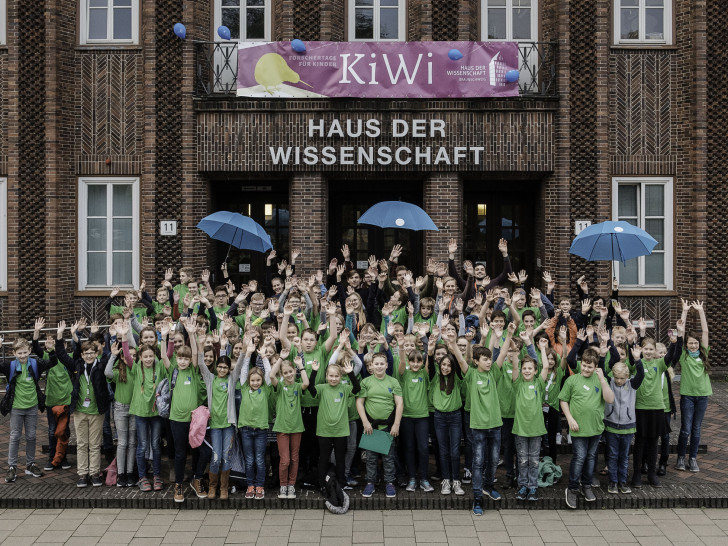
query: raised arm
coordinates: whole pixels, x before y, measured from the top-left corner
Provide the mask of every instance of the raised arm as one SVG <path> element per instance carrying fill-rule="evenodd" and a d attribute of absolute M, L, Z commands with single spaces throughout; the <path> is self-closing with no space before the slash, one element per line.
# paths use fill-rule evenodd
<path fill-rule="evenodd" d="M 701 343 L 705 348 L 709 347 L 708 324 L 704 308 L 704 303 L 696 300 L 697 301 L 692 302 L 691 306 L 698 311 L 699 316 L 701 324 L 702 335 L 701 336 Z"/>

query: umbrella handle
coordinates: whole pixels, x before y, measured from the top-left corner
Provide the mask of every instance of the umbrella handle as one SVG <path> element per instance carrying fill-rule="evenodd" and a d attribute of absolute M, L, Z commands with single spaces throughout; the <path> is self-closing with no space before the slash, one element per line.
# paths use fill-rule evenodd
<path fill-rule="evenodd" d="M 232 245 L 232 243 L 230 243 L 225 259 L 223 263 L 226 264 L 227 264 L 228 259 L 229 255 Z"/>

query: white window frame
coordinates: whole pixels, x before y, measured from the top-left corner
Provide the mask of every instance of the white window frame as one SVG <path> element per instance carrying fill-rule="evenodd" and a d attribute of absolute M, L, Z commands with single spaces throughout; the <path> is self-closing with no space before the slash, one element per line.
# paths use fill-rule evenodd
<path fill-rule="evenodd" d="M 90 0 L 80 0 L 80 45 L 108 44 L 115 45 L 139 45 L 139 22 L 140 0 L 131 0 L 132 18 L 132 39 L 120 40 L 113 39 L 113 0 L 108 0 L 109 4 L 107 20 L 107 38 L 102 40 L 98 39 L 89 39 L 88 34 Z"/>
<path fill-rule="evenodd" d="M 382 8 L 379 0 L 373 0 L 373 9 L 374 13 L 373 26 L 373 38 L 369 39 L 356 39 L 356 23 L 355 19 L 356 9 L 356 0 L 348 0 L 347 19 L 348 37 L 349 41 L 356 42 L 374 41 L 377 42 L 403 42 L 406 38 L 406 4 L 405 0 L 398 0 L 398 31 L 399 37 L 396 39 L 382 39 L 379 37 L 380 27 L 380 11 Z M 389 9 L 385 6 L 384 9 Z"/>
<path fill-rule="evenodd" d="M 618 208 L 618 191 L 620 185 L 640 185 L 638 196 L 638 226 L 645 230 L 645 185 L 664 185 L 664 257 L 665 261 L 664 268 L 664 285 L 645 284 L 645 256 L 638 257 L 638 285 L 624 285 L 620 284 L 620 288 L 630 289 L 673 290 L 674 264 L 673 256 L 674 252 L 674 234 L 673 177 L 613 177 L 612 182 L 612 217 L 615 221 L 619 219 Z M 615 262 L 615 274 L 619 280 L 619 262 Z"/>
<path fill-rule="evenodd" d="M 513 0 L 506 0 L 506 4 L 504 8 L 500 8 L 506 10 L 506 37 L 503 39 L 489 39 L 487 34 L 488 28 L 488 0 L 481 0 L 481 41 L 512 41 L 528 43 L 538 41 L 538 0 L 531 0 L 531 25 L 532 37 L 527 40 L 516 40 L 512 38 L 513 30 Z"/>
<path fill-rule="evenodd" d="M 241 6 L 239 7 L 241 14 L 240 21 L 241 37 L 238 39 L 231 39 L 231 41 L 237 41 L 241 42 L 248 41 L 265 41 L 267 42 L 271 40 L 271 0 L 264 0 L 264 20 L 265 30 L 263 39 L 259 38 L 248 39 L 247 37 L 242 37 L 243 32 L 245 32 L 247 27 L 242 23 L 246 20 L 245 13 L 247 6 L 243 5 L 247 0 L 240 0 Z M 217 30 L 222 24 L 222 0 L 214 0 L 214 16 L 213 41 L 219 41 L 222 39 L 217 35 Z M 259 7 L 255 9 L 261 9 Z"/>
<path fill-rule="evenodd" d="M 673 41 L 673 0 L 664 0 L 663 23 L 663 39 L 647 39 L 645 35 L 646 31 L 645 27 L 646 23 L 645 11 L 650 8 L 646 8 L 646 0 L 638 0 L 639 10 L 639 39 L 621 39 L 621 14 L 622 0 L 614 0 L 613 8 L 614 45 L 672 45 Z"/>
<path fill-rule="evenodd" d="M 113 269 L 113 260 L 107 259 L 107 285 L 88 285 L 87 280 L 87 234 L 88 186 L 95 185 L 132 184 L 132 283 L 128 285 L 120 285 L 121 288 L 133 288 L 139 286 L 140 276 L 140 181 L 138 177 L 80 177 L 78 183 L 78 261 L 79 267 L 78 284 L 79 290 L 111 289 L 113 285 L 112 273 Z M 111 223 L 112 215 L 112 191 L 107 189 L 107 222 Z M 110 225 L 107 225 L 107 252 L 112 254 L 113 231 Z"/>
<path fill-rule="evenodd" d="M 7 33 L 6 29 L 7 25 L 7 7 L 6 0 L 0 0 L 0 45 L 5 45 Z"/>
<path fill-rule="evenodd" d="M 7 225 L 8 227 L 7 216 L 8 207 L 7 198 L 7 178 L 0 178 L 0 259 L 0 286 L 0 291 L 7 291 L 7 241 Z"/>

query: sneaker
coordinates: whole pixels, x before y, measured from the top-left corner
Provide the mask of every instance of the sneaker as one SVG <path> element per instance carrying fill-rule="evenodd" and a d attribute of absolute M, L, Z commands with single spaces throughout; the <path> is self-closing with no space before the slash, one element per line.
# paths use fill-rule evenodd
<path fill-rule="evenodd" d="M 464 475 L 462 481 L 462 483 L 469 484 L 472 482 L 472 475 L 470 469 L 465 468 L 467 469 L 464 469 Z"/>
<path fill-rule="evenodd" d="M 182 484 L 176 483 L 174 487 L 174 502 L 179 503 L 180 503 L 184 502 L 185 498 L 184 497 L 183 488 Z"/>
<path fill-rule="evenodd" d="M 593 502 L 597 499 L 593 492 L 592 487 L 588 486 L 586 486 L 582 488 L 582 493 L 584 497 L 587 502 Z"/>
<path fill-rule="evenodd" d="M 610 482 L 608 486 L 608 493 L 613 494 L 618 494 L 618 490 L 617 483 L 615 482 Z"/>
<path fill-rule="evenodd" d="M 100 475 L 92 475 L 91 478 L 91 483 L 93 487 L 98 487 L 102 486 L 104 482 L 101 477 Z"/>
<path fill-rule="evenodd" d="M 684 456 L 678 456 L 675 467 L 675 469 L 681 471 L 685 471 L 686 469 Z"/>
<path fill-rule="evenodd" d="M 516 499 L 519 500 L 526 500 L 526 498 L 528 494 L 527 488 L 523 485 L 518 491 L 516 495 Z"/>
<path fill-rule="evenodd" d="M 280 486 L 278 497 L 280 499 L 287 499 L 288 497 L 288 486 Z"/>
<path fill-rule="evenodd" d="M 571 509 L 577 509 L 577 491 L 567 488 L 565 491 L 565 499 L 567 507 Z"/>
<path fill-rule="evenodd" d="M 528 493 L 527 500 L 533 502 L 538 501 L 537 488 L 536 489 L 535 487 L 530 489 Z"/>
<path fill-rule="evenodd" d="M 138 481 L 134 475 L 135 474 L 129 473 L 127 476 L 126 487 L 136 487 L 138 483 Z"/>
<path fill-rule="evenodd" d="M 296 499 L 296 492 L 295 487 L 294 485 L 290 485 L 288 486 L 287 487 L 287 499 Z"/>
<path fill-rule="evenodd" d="M 572 440 L 571 435 L 569 432 L 567 435 L 567 441 L 568 445 L 572 445 Z"/>
<path fill-rule="evenodd" d="M 17 470 L 17 466 L 10 466 L 8 469 L 5 479 L 6 484 L 7 483 L 11 483 L 16 481 Z"/>
<path fill-rule="evenodd" d="M 465 491 L 463 489 L 461 485 L 461 481 L 455 480 L 453 482 L 452 490 L 454 494 L 460 496 L 465 495 Z"/>
<path fill-rule="evenodd" d="M 163 482 L 160 476 L 154 476 L 153 479 L 153 490 L 156 491 L 161 491 L 163 488 Z"/>
<path fill-rule="evenodd" d="M 72 465 L 68 462 L 66 458 L 64 457 L 61 463 L 61 468 L 65 470 L 72 468 Z"/>
<path fill-rule="evenodd" d="M 416 490 L 416 480 L 413 478 L 408 481 L 408 482 L 405 489 L 407 492 L 415 492 Z"/>
<path fill-rule="evenodd" d="M 441 494 L 443 495 L 447 495 L 451 494 L 451 485 L 450 480 L 446 479 L 443 479 L 441 483 Z"/>
<path fill-rule="evenodd" d="M 362 496 L 366 498 L 370 498 L 372 495 L 375 489 L 375 485 L 372 483 L 367 483 L 367 484 L 362 492 Z"/>
<path fill-rule="evenodd" d="M 698 460 L 694 457 L 690 457 L 692 458 L 689 458 L 689 463 L 688 470 L 691 472 L 699 472 L 700 470 L 697 461 Z"/>
<path fill-rule="evenodd" d="M 84 488 L 88 486 L 89 482 L 89 476 L 87 475 L 83 475 L 85 476 L 80 476 L 80 477 L 76 484 L 77 488 Z"/>
<path fill-rule="evenodd" d="M 122 487 L 126 487 L 127 480 L 126 475 L 127 474 L 117 474 L 116 486 L 120 488 Z"/>
<path fill-rule="evenodd" d="M 556 436 L 556 445 L 561 445 L 562 443 L 562 435 L 561 433 L 557 433 Z"/>
<path fill-rule="evenodd" d="M 152 487 L 148 479 L 149 478 L 144 477 L 139 480 L 138 484 L 140 491 L 144 492 L 148 492 L 152 491 Z"/>
<path fill-rule="evenodd" d="M 386 484 L 385 489 L 385 493 L 387 498 L 392 498 L 396 497 L 396 490 L 394 486 L 391 482 L 390 482 Z"/>
<path fill-rule="evenodd" d="M 475 499 L 473 505 L 472 511 L 474 515 L 478 516 L 482 516 L 483 514 L 482 502 L 481 499 Z"/>
<path fill-rule="evenodd" d="M 501 499 L 501 495 L 494 489 L 489 491 L 484 490 L 483 493 L 491 499 L 491 500 L 496 501 L 500 501 Z"/>
<path fill-rule="evenodd" d="M 430 492 L 434 491 L 434 487 L 432 486 L 428 480 L 421 480 L 420 483 L 420 488 L 425 492 Z"/>
<path fill-rule="evenodd" d="M 245 498 L 248 499 L 253 499 L 255 496 L 255 487 L 253 486 L 248 486 L 248 487 L 245 494 Z"/>
<path fill-rule="evenodd" d="M 257 486 L 255 489 L 255 493 L 254 497 L 256 500 L 260 500 L 264 499 L 265 495 L 265 492 L 263 487 Z"/>
<path fill-rule="evenodd" d="M 591 486 L 595 488 L 601 488 L 601 484 L 599 480 L 596 475 L 593 475 L 592 480 Z"/>
<path fill-rule="evenodd" d="M 43 476 L 43 473 L 35 462 L 31 462 L 26 468 L 25 473 L 27 475 L 32 475 L 32 476 L 37 478 Z"/>
<path fill-rule="evenodd" d="M 658 466 L 657 472 L 656 472 L 658 476 L 665 476 L 666 474 L 666 464 L 662 463 L 661 462 Z"/>
<path fill-rule="evenodd" d="M 655 475 L 648 477 L 648 482 L 652 487 L 659 488 L 663 487 L 659 479 L 656 475 Z"/>
<path fill-rule="evenodd" d="M 347 476 L 346 477 L 346 485 L 350 488 L 352 488 L 358 486 L 358 481 L 355 479 L 350 475 L 349 475 Z"/>
<path fill-rule="evenodd" d="M 43 469 L 45 471 L 53 471 L 55 468 L 53 464 L 52 463 L 52 459 L 49 459 L 47 463 L 45 465 Z"/>
<path fill-rule="evenodd" d="M 619 485 L 619 489 L 620 493 L 625 494 L 630 494 L 633 492 L 632 491 L 629 485 L 625 482 L 621 482 Z"/>
<path fill-rule="evenodd" d="M 202 480 L 198 478 L 195 478 L 191 481 L 190 486 L 195 493 L 198 498 L 207 498 L 207 493 L 204 489 L 202 484 Z"/>

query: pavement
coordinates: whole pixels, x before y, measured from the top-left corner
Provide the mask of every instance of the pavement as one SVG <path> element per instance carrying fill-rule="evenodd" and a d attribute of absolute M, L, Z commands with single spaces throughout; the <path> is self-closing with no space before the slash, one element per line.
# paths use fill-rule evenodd
<path fill-rule="evenodd" d="M 701 453 L 698 458 L 701 469 L 700 473 L 678 472 L 673 469 L 675 459 L 674 450 L 679 429 L 679 413 L 672 432 L 673 453 L 670 457 L 668 473 L 662 480 L 664 487 L 658 488 L 647 486 L 629 495 L 611 495 L 606 492 L 607 478 L 601 475 L 602 488 L 595 490 L 597 502 L 585 503 L 580 497 L 578 508 L 590 510 L 656 508 L 728 508 L 728 418 L 728 382 L 716 381 L 702 428 Z M 135 488 L 106 487 L 79 489 L 75 487 L 77 476 L 74 469 L 52 471 L 37 479 L 23 474 L 25 459 L 23 439 L 21 448 L 18 480 L 10 485 L 3 482 L 4 470 L 0 474 L 0 508 L 52 509 L 57 508 L 137 508 L 151 510 L 180 508 L 172 501 L 173 493 L 169 485 L 160 493 L 143 493 Z M 396 499 L 386 499 L 380 486 L 370 499 L 362 498 L 360 487 L 350 491 L 351 505 L 354 510 L 449 510 L 468 509 L 473 499 L 470 485 L 464 485 L 467 495 L 459 497 L 453 495 L 443 496 L 439 494 L 439 483 L 435 483 L 436 491 L 409 493 L 399 488 Z M 317 491 L 300 491 L 297 500 L 280 500 L 276 498 L 277 488 L 267 487 L 265 500 L 245 499 L 241 494 L 231 495 L 229 502 L 210 501 L 194 497 L 190 489 L 186 489 L 186 502 L 181 506 L 204 511 L 214 509 L 319 509 L 324 508 L 324 500 Z M 561 446 L 565 452 L 557 460 L 566 474 L 556 486 L 539 490 L 540 500 L 527 505 L 515 499 L 515 491 L 502 489 L 505 478 L 503 468 L 498 469 L 496 486 L 504 496 L 500 502 L 487 501 L 485 509 L 517 510 L 560 509 L 564 507 L 564 495 L 570 458 L 569 446 Z M 47 456 L 41 453 L 41 444 L 47 444 L 46 417 L 39 415 L 37 438 L 37 461 L 42 468 Z M 7 454 L 9 434 L 9 417 L 1 417 L 0 422 L 0 454 Z M 169 475 L 169 463 L 163 453 L 163 478 Z M 69 455 L 70 464 L 75 464 L 75 455 Z M 602 467 L 604 459 L 600 454 L 598 468 Z M 674 385 L 675 393 L 679 392 L 679 385 Z"/>
<path fill-rule="evenodd" d="M 343 515 L 334 515 L 324 510 L 190 510 L 104 509 L 78 509 L 0 510 L 0 541 L 13 546 L 32 544 L 68 544 L 74 546 L 101 544 L 142 545 L 149 546 L 162 544 L 211 546 L 229 544 L 248 544 L 262 546 L 313 544 L 337 546 L 368 544 L 410 546 L 418 544 L 459 546 L 505 544 L 529 546 L 552 545 L 604 546 L 618 544 L 637 544 L 643 546 L 686 545 L 727 545 L 728 541 L 728 509 L 648 509 L 569 511 L 490 511 L 479 517 L 467 511 L 414 510 L 381 511 L 351 511 Z"/>

